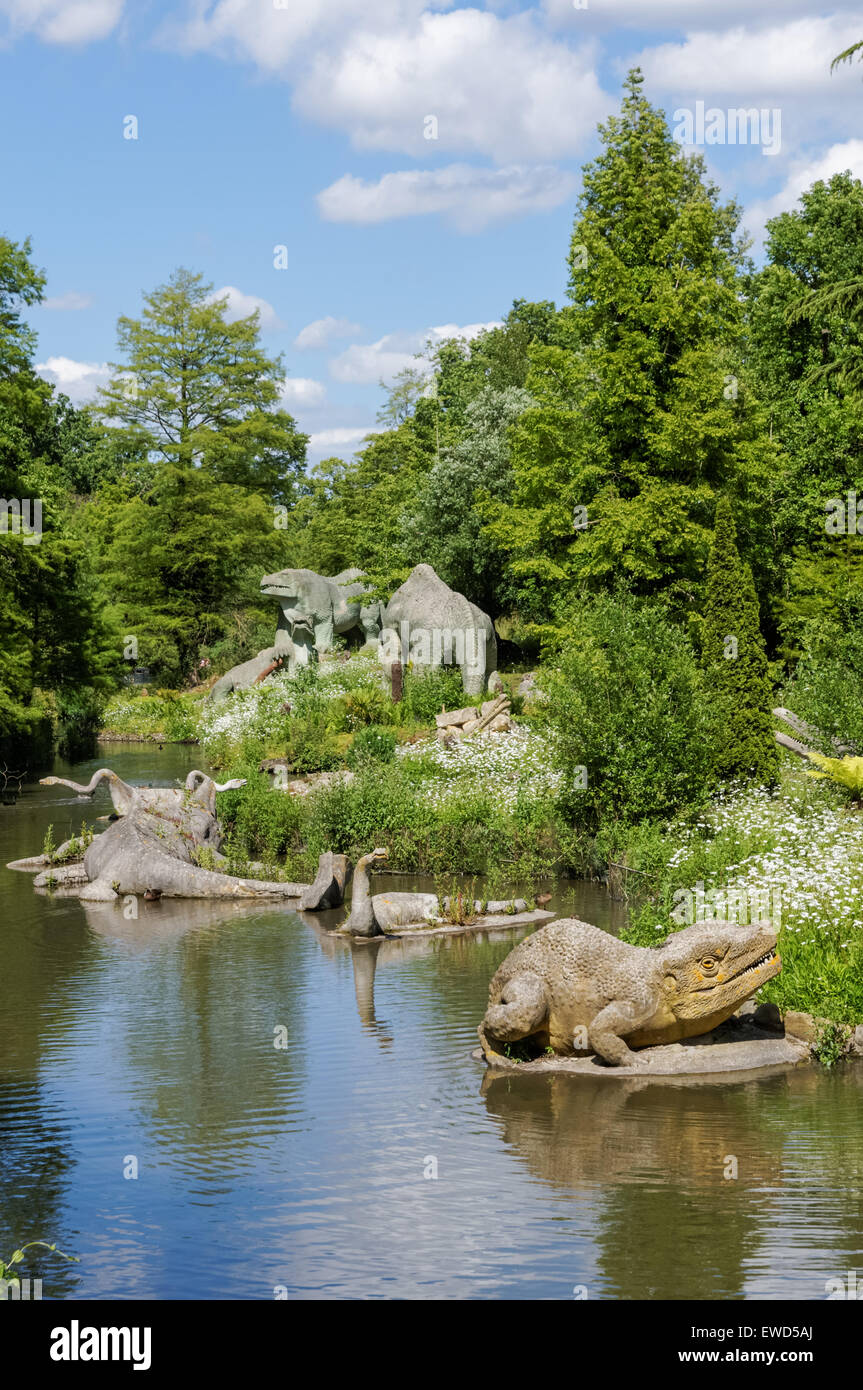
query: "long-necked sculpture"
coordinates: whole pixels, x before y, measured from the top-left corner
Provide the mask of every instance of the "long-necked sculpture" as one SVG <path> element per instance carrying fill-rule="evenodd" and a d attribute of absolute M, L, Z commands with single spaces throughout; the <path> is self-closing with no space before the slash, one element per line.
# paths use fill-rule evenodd
<path fill-rule="evenodd" d="M 222 833 L 216 814 L 216 792 L 245 785 L 241 779 L 219 784 L 199 770 L 189 772 L 184 788 L 142 788 L 130 786 L 109 769 L 98 769 L 87 786 L 59 777 L 42 778 L 43 784 L 68 786 L 80 796 L 92 797 L 100 785 L 108 783 L 116 817 L 104 832 L 97 835 L 82 854 L 76 851 L 77 842 L 68 841 L 52 854 L 12 862 L 8 867 L 37 873 L 36 887 L 61 887 L 88 901 L 109 901 L 128 894 L 150 897 L 235 898 L 275 897 L 296 899 L 299 907 L 310 910 L 340 905 L 349 865 L 342 855 L 321 855 L 314 885 L 239 877 L 223 871 L 229 863 L 221 853 Z"/>

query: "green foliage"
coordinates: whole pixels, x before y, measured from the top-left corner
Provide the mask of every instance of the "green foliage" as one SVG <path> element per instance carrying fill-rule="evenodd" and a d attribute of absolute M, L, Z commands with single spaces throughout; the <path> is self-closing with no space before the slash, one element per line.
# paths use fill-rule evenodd
<path fill-rule="evenodd" d="M 863 753 L 863 623 L 849 613 L 847 622 L 812 622 L 805 633 L 803 654 L 783 692 L 782 703 L 828 739 L 833 739 L 859 753 Z"/>
<path fill-rule="evenodd" d="M 390 763 L 395 759 L 396 737 L 393 729 L 371 725 L 363 728 L 356 734 L 347 755 L 347 765 L 353 769 L 358 769 L 369 763 Z"/>
<path fill-rule="evenodd" d="M 817 1039 L 812 1050 L 822 1066 L 829 1069 L 835 1066 L 845 1052 L 849 1034 L 848 1026 L 829 1021 L 819 1027 Z"/>
<path fill-rule="evenodd" d="M 841 758 L 833 758 L 811 751 L 808 756 L 822 771 L 811 775 L 828 777 L 837 785 L 849 792 L 854 800 L 859 802 L 863 797 L 863 757 L 845 756 Z"/>
<path fill-rule="evenodd" d="M 758 604 L 749 567 L 742 563 L 736 545 L 736 536 L 730 501 L 722 496 L 717 505 L 714 539 L 708 565 L 703 637 L 703 656 L 713 737 L 713 763 L 721 780 L 746 775 L 768 784 L 777 778 L 779 759 L 773 735 L 771 687 L 764 644 L 760 630 Z"/>
<path fill-rule="evenodd" d="M 730 486 L 745 492 L 750 512 L 766 486 L 773 454 L 766 421 L 742 365 L 741 275 L 743 250 L 735 234 L 739 213 L 733 204 L 722 206 L 699 158 L 685 157 L 669 132 L 663 115 L 643 98 L 638 70 L 628 77 L 621 112 L 601 127 L 602 152 L 585 170 L 570 256 L 569 307 L 553 342 L 532 348 L 526 385 L 535 401 L 512 431 L 513 498 L 489 508 L 489 530 L 495 543 L 509 552 L 522 620 L 548 624 L 560 592 L 567 598 L 577 585 L 609 588 L 622 573 L 645 595 L 669 589 L 682 613 L 691 610 L 704 570 L 715 491 Z"/>
<path fill-rule="evenodd" d="M 503 501 L 510 496 L 513 477 L 510 461 L 509 432 L 514 423 L 532 403 L 532 397 L 523 388 L 513 387 L 498 391 L 488 386 L 465 407 L 463 428 L 458 442 L 441 452 L 418 491 L 413 511 L 404 518 L 405 545 L 415 562 L 429 563 L 446 583 L 485 609 L 499 612 L 511 599 L 505 581 L 505 557 L 484 526 L 483 509 L 489 501 Z"/>
<path fill-rule="evenodd" d="M 659 602 L 641 602 L 624 593 L 599 597 L 583 606 L 574 618 L 570 640 L 561 650 L 555 667 L 544 672 L 541 681 L 548 697 L 542 714 L 553 735 L 567 782 L 569 809 L 579 824 L 594 828 L 605 820 L 635 821 L 664 817 L 705 794 L 709 770 L 709 745 L 701 679 L 692 649 Z"/>
<path fill-rule="evenodd" d="M 403 699 L 398 707 L 403 723 L 414 723 L 425 726 L 434 725 L 435 715 L 443 709 L 457 709 L 479 702 L 465 695 L 460 672 L 453 668 L 435 668 L 419 673 L 408 668 L 404 674 Z"/>
<path fill-rule="evenodd" d="M 57 1244 L 43 1241 L 35 1240 L 14 1251 L 12 1255 L 6 1260 L 0 1259 L 0 1279 L 8 1286 L 20 1287 L 20 1277 L 15 1268 L 23 1262 L 26 1252 L 32 1249 L 41 1248 L 56 1254 L 61 1258 L 71 1263 L 80 1263 L 79 1258 L 66 1254 L 58 1249 Z"/>
<path fill-rule="evenodd" d="M 122 315 L 118 323 L 118 345 L 124 361 L 113 365 L 116 374 L 100 394 L 101 415 L 137 438 L 145 435 L 149 448 L 184 475 L 198 466 L 216 482 L 258 491 L 274 503 L 290 504 L 305 456 L 306 436 L 297 433 L 292 416 L 277 408 L 285 367 L 280 357 L 268 358 L 258 343 L 260 326 L 258 310 L 247 317 L 227 321 L 228 297 L 215 298 L 202 277 L 180 268 L 165 285 L 144 296 L 144 310 L 139 321 Z"/>
<path fill-rule="evenodd" d="M 131 687 L 111 698 L 102 712 L 101 727 L 108 733 L 133 735 L 139 738 L 163 738 L 169 742 L 196 741 L 198 733 L 201 704 L 199 696 L 168 691 L 160 691 L 154 695 L 140 695 Z"/>
<path fill-rule="evenodd" d="M 338 714 L 348 731 L 360 730 L 372 725 L 380 725 L 393 722 L 394 714 L 394 707 L 390 698 L 380 685 L 360 687 L 346 692 L 337 703 L 340 707 Z"/>

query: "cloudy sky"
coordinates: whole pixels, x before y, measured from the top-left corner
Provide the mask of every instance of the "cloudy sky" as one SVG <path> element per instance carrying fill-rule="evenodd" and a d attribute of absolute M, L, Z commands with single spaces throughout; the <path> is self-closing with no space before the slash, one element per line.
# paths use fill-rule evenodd
<path fill-rule="evenodd" d="M 645 70 L 647 94 L 686 135 L 675 112 L 689 111 L 715 180 L 741 203 L 756 246 L 766 218 L 790 206 L 812 181 L 847 167 L 863 178 L 863 65 L 830 71 L 830 58 L 863 35 L 863 5 L 854 0 L 683 0 L 488 0 L 484 6 L 424 0 L 0 0 L 1 234 L 32 238 L 35 260 L 48 274 L 47 302 L 32 315 L 39 332 L 39 369 L 77 401 L 88 399 L 114 356 L 116 316 L 139 314 L 142 291 L 163 282 L 181 263 L 203 273 L 241 314 L 258 306 L 267 347 L 286 355 L 285 403 L 312 437 L 311 457 L 348 456 L 375 420 L 382 378 L 390 379 L 430 337 L 475 333 L 500 319 L 515 297 L 564 299 L 566 253 L 582 163 L 597 150 L 596 124 L 619 105 L 621 78 L 635 61 Z M 741 107 L 771 114 L 745 142 L 725 143 L 698 132 L 698 103 L 722 113 Z"/>

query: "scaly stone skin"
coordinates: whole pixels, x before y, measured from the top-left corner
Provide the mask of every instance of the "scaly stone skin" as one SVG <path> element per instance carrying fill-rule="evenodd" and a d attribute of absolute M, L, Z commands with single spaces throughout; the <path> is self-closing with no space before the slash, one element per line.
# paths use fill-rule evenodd
<path fill-rule="evenodd" d="M 631 945 L 575 918 L 558 920 L 525 939 L 506 957 L 490 983 L 488 1010 L 478 1033 L 487 1059 L 502 1054 L 505 1044 L 529 1038 L 540 1053 L 549 1046 L 559 1056 L 588 1049 L 614 1065 L 648 1065 L 629 1048 L 669 1043 L 708 1032 L 731 1015 L 750 994 L 779 972 L 782 963 L 776 951 L 776 933 L 768 923 L 738 925 L 717 921 L 700 922 L 670 936 L 659 946 L 645 948 Z"/>

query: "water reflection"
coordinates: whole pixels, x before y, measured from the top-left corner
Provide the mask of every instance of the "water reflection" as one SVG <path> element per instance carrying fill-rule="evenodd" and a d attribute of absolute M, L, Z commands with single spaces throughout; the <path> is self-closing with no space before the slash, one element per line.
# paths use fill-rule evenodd
<path fill-rule="evenodd" d="M 49 1270 L 45 1293 L 54 1296 L 271 1298 L 274 1285 L 286 1283 L 292 1297 L 390 1297 L 561 1298 L 583 1282 L 593 1297 L 824 1297 L 824 1279 L 863 1265 L 863 1067 L 797 1072 L 741 1083 L 658 1084 L 561 1076 L 488 1075 L 472 1057 L 491 974 L 526 929 L 357 944 L 329 932 L 344 912 L 300 915 L 277 904 L 160 900 L 127 917 L 122 906 L 36 895 L 29 876 L 0 871 L 0 1016 L 5 1020 L 0 1070 L 0 1253 L 34 1237 L 55 1240 L 83 1263 Z M 50 823 L 57 843 L 104 809 L 54 788 L 29 787 L 14 808 L 0 808 L 0 851 L 4 861 L 38 851 Z M 197 748 L 102 750 L 93 762 L 58 773 L 85 779 L 103 762 L 134 782 L 179 781 L 201 759 Z M 598 885 L 567 885 L 554 906 L 616 931 L 624 915 Z M 138 1179 L 122 1176 L 129 1155 L 137 1159 Z M 438 1178 L 427 1179 L 428 1158 L 436 1159 Z M 739 1176 L 724 1176 L 733 1154 Z"/>

